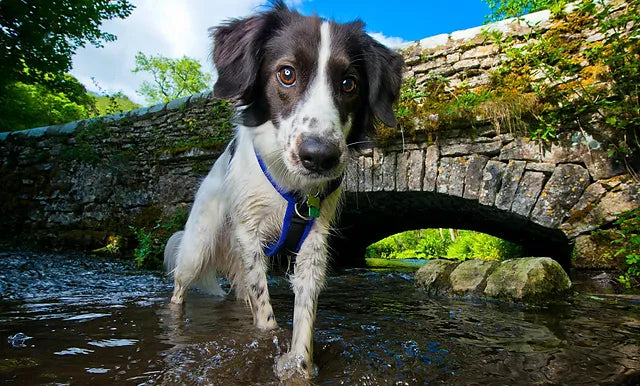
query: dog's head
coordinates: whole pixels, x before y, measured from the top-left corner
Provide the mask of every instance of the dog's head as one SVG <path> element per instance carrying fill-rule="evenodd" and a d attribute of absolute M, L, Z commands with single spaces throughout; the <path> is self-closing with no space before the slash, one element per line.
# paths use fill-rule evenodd
<path fill-rule="evenodd" d="M 271 10 L 245 19 L 234 20 L 213 30 L 214 46 L 213 57 L 219 75 L 213 91 L 216 97 L 234 99 L 243 108 L 241 117 L 244 126 L 257 127 L 271 121 L 273 126 L 271 141 L 288 172 L 310 182 L 334 178 L 342 173 L 347 157 L 347 143 L 356 141 L 372 131 L 375 117 L 388 126 L 394 127 L 396 122 L 392 107 L 399 93 L 403 63 L 402 57 L 376 41 L 363 31 L 364 24 L 359 21 L 346 24 L 339 24 L 316 17 L 306 17 L 288 9 L 283 2 L 277 1 Z"/>

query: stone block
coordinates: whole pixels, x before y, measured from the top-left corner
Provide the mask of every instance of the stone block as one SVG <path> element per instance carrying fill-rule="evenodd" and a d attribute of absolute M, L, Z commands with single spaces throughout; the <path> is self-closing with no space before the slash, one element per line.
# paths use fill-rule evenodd
<path fill-rule="evenodd" d="M 359 183 L 359 166 L 358 159 L 354 158 L 349 158 L 346 165 L 345 169 L 345 173 L 343 185 L 344 190 L 348 192 L 357 192 Z"/>
<path fill-rule="evenodd" d="M 440 152 L 442 156 L 461 156 L 474 154 L 489 155 L 497 155 L 502 147 L 501 141 L 492 141 L 490 142 L 460 143 L 459 142 L 441 146 Z"/>
<path fill-rule="evenodd" d="M 462 157 L 456 157 L 451 160 L 451 171 L 449 181 L 449 194 L 453 196 L 463 197 L 465 176 L 467 167 L 467 160 Z"/>
<path fill-rule="evenodd" d="M 451 287 L 449 279 L 451 272 L 461 263 L 455 261 L 440 259 L 435 259 L 429 261 L 425 264 L 415 273 L 414 278 L 418 286 L 424 288 L 428 293 L 436 295 L 446 293 Z"/>
<path fill-rule="evenodd" d="M 462 54 L 461 59 L 473 59 L 482 58 L 493 55 L 499 52 L 499 47 L 493 43 L 488 45 L 481 45 L 473 48 L 466 51 Z"/>
<path fill-rule="evenodd" d="M 438 169 L 438 173 L 436 181 L 436 190 L 438 193 L 449 194 L 449 180 L 451 175 L 452 159 L 451 157 L 440 158 L 440 163 Z"/>
<path fill-rule="evenodd" d="M 490 56 L 485 58 L 481 60 L 480 66 L 482 69 L 486 69 L 491 68 L 500 64 L 500 59 L 497 57 Z"/>
<path fill-rule="evenodd" d="M 488 157 L 477 155 L 473 155 L 467 161 L 467 166 L 464 180 L 464 189 L 463 198 L 468 199 L 477 200 L 478 198 L 483 176 L 483 171 L 488 161 Z"/>
<path fill-rule="evenodd" d="M 601 225 L 610 223 L 616 220 L 620 213 L 640 207 L 640 184 L 631 180 L 621 183 L 612 190 L 608 192 L 594 205 L 588 205 L 582 213 L 578 212 L 570 215 L 566 223 L 562 224 L 561 228 L 568 236 L 573 237 L 579 234 L 585 233 L 595 229 Z"/>
<path fill-rule="evenodd" d="M 584 218 L 588 214 L 590 210 L 594 208 L 607 191 L 601 182 L 595 182 L 587 187 L 575 205 L 570 210 L 567 222 L 577 222 Z"/>
<path fill-rule="evenodd" d="M 424 177 L 422 186 L 424 191 L 435 191 L 436 187 L 436 183 L 438 174 L 438 161 L 440 156 L 439 147 L 436 145 L 431 145 L 427 147 L 424 162 Z"/>
<path fill-rule="evenodd" d="M 526 167 L 525 165 L 525 170 L 529 170 L 542 172 L 551 174 L 554 170 L 556 165 L 554 163 L 536 162 L 527 162 Z"/>
<path fill-rule="evenodd" d="M 478 200 L 481 205 L 494 206 L 496 196 L 501 184 L 502 178 L 506 165 L 501 162 L 493 160 L 489 160 L 486 165 L 483 171 L 482 183 L 479 191 Z"/>
<path fill-rule="evenodd" d="M 373 161 L 372 168 L 372 191 L 383 191 L 383 167 L 385 154 L 377 148 L 374 148 L 373 156 L 372 161 Z"/>
<path fill-rule="evenodd" d="M 396 190 L 401 191 L 420 191 L 422 182 L 423 154 L 423 150 L 412 150 L 399 153 L 396 156 L 397 167 L 396 182 Z"/>
<path fill-rule="evenodd" d="M 576 238 L 572 255 L 572 267 L 578 269 L 613 269 L 622 270 L 625 264 L 625 256 L 615 256 L 620 247 L 612 242 L 617 238 L 614 232 L 605 230 L 600 232 L 596 235 L 581 235 Z"/>
<path fill-rule="evenodd" d="M 498 209 L 510 211 L 518 188 L 518 186 L 524 172 L 525 162 L 523 161 L 510 161 L 505 168 L 500 188 L 496 196 L 495 205 Z"/>
<path fill-rule="evenodd" d="M 394 152 L 390 152 L 385 154 L 383 159 L 382 166 L 382 191 L 391 191 L 395 190 L 396 186 L 396 154 L 398 154 Z"/>
<path fill-rule="evenodd" d="M 373 191 L 373 176 L 372 178 L 373 161 L 372 157 L 361 156 L 359 159 L 359 165 L 360 169 L 359 174 L 359 187 L 360 191 L 367 192 Z"/>
<path fill-rule="evenodd" d="M 484 296 L 534 303 L 544 303 L 565 293 L 571 288 L 571 282 L 567 274 L 557 262 L 547 257 L 529 257 L 504 261 L 488 276 Z"/>
<path fill-rule="evenodd" d="M 453 64 L 452 67 L 455 71 L 460 71 L 478 68 L 480 67 L 480 61 L 477 59 L 464 59 L 466 60 L 461 60 Z"/>
<path fill-rule="evenodd" d="M 168 110 L 176 110 L 181 108 L 185 108 L 187 105 L 191 96 L 186 96 L 184 97 L 172 100 L 167 103 L 166 108 Z"/>
<path fill-rule="evenodd" d="M 589 184 L 589 174 L 587 170 L 579 165 L 567 164 L 563 164 L 557 166 L 543 190 L 531 214 L 531 219 L 535 222 L 544 226 L 553 228 L 558 227 L 571 208 L 575 205 Z"/>
<path fill-rule="evenodd" d="M 415 75 L 426 73 L 433 69 L 441 66 L 445 64 L 446 63 L 446 59 L 444 57 L 440 57 L 442 58 L 439 58 L 422 63 L 413 67 L 413 71 Z"/>
<path fill-rule="evenodd" d="M 521 180 L 512 204 L 511 211 L 524 217 L 528 217 L 540 194 L 544 186 L 546 179 L 545 173 L 540 172 L 526 171 Z"/>

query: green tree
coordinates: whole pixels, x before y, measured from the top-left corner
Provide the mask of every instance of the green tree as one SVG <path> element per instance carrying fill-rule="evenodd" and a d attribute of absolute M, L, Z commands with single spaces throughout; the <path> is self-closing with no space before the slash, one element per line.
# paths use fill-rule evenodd
<path fill-rule="evenodd" d="M 109 95 L 100 95 L 96 96 L 96 112 L 95 116 L 99 116 L 111 114 L 133 110 L 142 107 L 131 100 L 128 96 L 121 92 L 117 92 Z"/>
<path fill-rule="evenodd" d="M 4 92 L 0 94 L 0 131 L 13 131 L 42 126 L 62 123 L 87 118 L 95 112 L 95 98 L 88 94 L 84 86 L 75 78 L 68 74 L 55 75 L 47 74 L 43 78 L 43 82 L 32 83 L 14 82 L 4 86 Z M 54 91 L 51 85 L 56 85 L 55 88 L 62 91 Z"/>
<path fill-rule="evenodd" d="M 78 47 L 83 47 L 88 42 L 97 47 L 101 47 L 103 43 L 115 40 L 117 36 L 100 30 L 102 21 L 117 18 L 127 18 L 135 7 L 127 0 L 0 0 L 0 7 L 0 83 L 0 93 L 4 91 L 4 86 L 19 81 L 26 83 L 42 83 L 46 74 L 62 75 L 71 69 L 71 57 Z"/>
<path fill-rule="evenodd" d="M 140 95 L 144 96 L 149 103 L 154 103 L 167 102 L 171 100 L 203 91 L 207 89 L 211 81 L 211 76 L 203 72 L 200 64 L 197 60 L 184 56 L 180 59 L 173 59 L 161 56 L 146 56 L 143 52 L 138 52 L 135 58 L 136 67 L 133 70 L 134 73 L 143 72 L 147 72 L 151 74 L 153 78 L 153 82 L 144 81 L 137 91 Z"/>
<path fill-rule="evenodd" d="M 568 2 L 565 0 L 484 0 L 489 6 L 492 13 L 485 18 L 490 22 L 497 21 L 512 17 L 517 17 L 529 13 L 547 9 L 557 9 L 564 6 Z"/>

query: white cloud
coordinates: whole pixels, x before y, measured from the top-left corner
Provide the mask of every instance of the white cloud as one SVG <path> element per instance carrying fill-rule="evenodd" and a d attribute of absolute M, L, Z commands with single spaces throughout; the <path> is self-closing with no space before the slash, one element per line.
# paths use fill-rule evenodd
<path fill-rule="evenodd" d="M 390 48 L 399 48 L 409 43 L 401 38 L 399 37 L 388 37 L 381 33 L 377 32 L 368 32 L 369 35 L 379 42 L 385 45 Z"/>
<path fill-rule="evenodd" d="M 167 57 L 178 58 L 184 55 L 198 59 L 206 72 L 214 72 L 210 57 L 211 43 L 208 34 L 208 28 L 219 24 L 230 18 L 242 17 L 255 12 L 264 1 L 257 0 L 134 0 L 132 2 L 136 7 L 127 19 L 106 21 L 101 29 L 115 34 L 118 38 L 115 42 L 107 43 L 102 49 L 89 46 L 79 50 L 73 58 L 73 68 L 70 72 L 91 90 L 98 91 L 91 80 L 92 76 L 106 92 L 122 91 L 138 103 L 145 104 L 145 100 L 134 92 L 144 80 L 150 80 L 142 73 L 134 74 L 130 71 L 135 67 L 134 57 L 138 51 L 153 55 L 159 54 Z"/>
<path fill-rule="evenodd" d="M 264 0 L 130 0 L 136 7 L 128 19 L 105 21 L 102 30 L 115 34 L 118 38 L 115 42 L 107 43 L 102 49 L 91 46 L 80 49 L 73 58 L 73 68 L 70 73 L 78 78 L 89 90 L 98 91 L 90 78 L 94 78 L 102 90 L 110 93 L 122 91 L 136 102 L 145 105 L 145 100 L 135 92 L 144 80 L 151 80 L 148 75 L 141 73 L 134 74 L 130 71 L 135 67 L 134 55 L 139 51 L 149 55 L 161 55 L 174 58 L 178 58 L 185 55 L 196 59 L 202 64 L 205 71 L 214 73 L 213 65 L 210 57 L 211 43 L 207 30 L 229 19 L 243 17 L 263 9 Z M 401 38 L 389 37 L 377 32 L 369 33 L 373 38 L 390 47 L 394 48 L 405 43 Z M 287 0 L 287 4 L 294 7 L 307 0 Z"/>

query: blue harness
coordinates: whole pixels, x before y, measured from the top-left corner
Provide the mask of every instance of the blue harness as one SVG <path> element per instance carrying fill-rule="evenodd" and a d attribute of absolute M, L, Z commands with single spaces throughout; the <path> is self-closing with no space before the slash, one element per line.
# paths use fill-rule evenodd
<path fill-rule="evenodd" d="M 308 235 L 315 221 L 315 218 L 319 216 L 319 208 L 321 201 L 334 192 L 341 184 L 343 179 L 343 175 L 331 181 L 326 191 L 315 196 L 307 195 L 306 197 L 294 192 L 285 191 L 275 182 L 273 178 L 268 172 L 267 168 L 262 159 L 254 149 L 258 162 L 262 171 L 274 188 L 287 202 L 287 206 L 283 221 L 282 231 L 279 238 L 276 242 L 266 246 L 264 251 L 265 255 L 270 257 L 276 255 L 279 251 L 283 250 L 291 252 L 295 254 L 299 251 L 304 241 Z M 308 213 L 308 217 L 303 216 Z"/>

